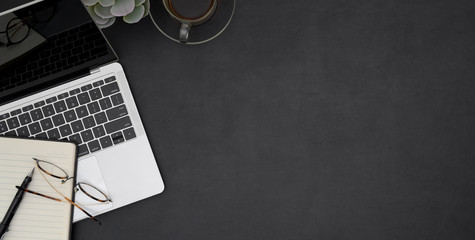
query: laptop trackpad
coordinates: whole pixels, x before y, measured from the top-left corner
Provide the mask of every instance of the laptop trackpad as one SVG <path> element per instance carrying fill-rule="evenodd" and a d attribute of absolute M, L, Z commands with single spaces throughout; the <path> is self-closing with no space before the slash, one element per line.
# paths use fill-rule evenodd
<path fill-rule="evenodd" d="M 96 159 L 93 155 L 91 157 L 79 160 L 78 162 L 76 182 L 83 182 L 91 185 L 95 187 L 104 193 L 108 196 L 110 196 L 103 177 Z M 109 202 L 106 204 L 98 202 L 92 199 L 85 194 L 80 190 L 78 190 L 75 195 L 75 202 L 82 207 L 91 214 L 95 215 L 101 212 L 106 209 L 112 208 L 113 204 Z M 83 212 L 78 209 L 74 208 L 74 219 L 75 221 L 80 219 L 87 218 L 87 217 Z"/>

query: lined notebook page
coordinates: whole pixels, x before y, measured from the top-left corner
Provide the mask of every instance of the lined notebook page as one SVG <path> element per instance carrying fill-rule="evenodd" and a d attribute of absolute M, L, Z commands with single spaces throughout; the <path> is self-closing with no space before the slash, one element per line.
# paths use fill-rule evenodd
<path fill-rule="evenodd" d="M 20 186 L 22 182 L 28 173 L 35 165 L 32 157 L 51 162 L 64 169 L 70 176 L 74 176 L 74 170 L 76 158 L 76 146 L 70 143 L 62 142 L 9 138 L 0 137 L 0 218 L 2 219 L 9 207 L 17 191 L 16 185 Z M 70 203 L 59 202 L 35 195 L 26 192 L 22 201 L 10 225 L 9 231 L 5 237 L 5 240 L 33 239 L 40 240 L 62 240 L 69 239 L 70 235 L 71 219 L 72 209 Z M 30 190 L 61 199 L 64 199 L 50 187 L 41 175 L 39 169 L 35 169 L 33 177 L 28 187 Z M 74 179 L 62 184 L 59 180 L 46 175 L 44 175 L 62 194 L 71 199 L 73 189 Z"/>

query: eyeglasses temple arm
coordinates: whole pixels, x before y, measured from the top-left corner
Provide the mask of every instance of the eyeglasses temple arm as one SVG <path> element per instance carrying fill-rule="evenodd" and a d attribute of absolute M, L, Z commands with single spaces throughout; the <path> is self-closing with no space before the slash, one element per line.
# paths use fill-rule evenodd
<path fill-rule="evenodd" d="M 29 190 L 25 188 L 19 187 L 21 186 L 16 186 L 17 189 L 33 194 L 47 198 L 55 201 L 62 202 L 62 200 L 60 199 L 49 196 L 33 191 Z M 95 221 L 100 225 L 102 224 L 99 220 L 90 214 L 85 210 L 81 207 L 66 197 L 62 197 L 64 198 L 71 204 L 73 205 L 79 209 L 83 212 L 90 218 Z"/>
<path fill-rule="evenodd" d="M 71 200 L 66 197 L 63 196 L 63 198 L 64 198 L 71 204 L 75 206 L 83 212 L 91 219 L 95 221 L 100 225 L 102 224 L 99 220 L 90 214 L 88 212 L 78 205 Z"/>
<path fill-rule="evenodd" d="M 63 200 L 49 196 L 33 191 L 30 190 L 19 186 L 16 186 L 16 188 L 25 192 L 33 194 L 40 196 L 56 201 L 60 202 Z"/>

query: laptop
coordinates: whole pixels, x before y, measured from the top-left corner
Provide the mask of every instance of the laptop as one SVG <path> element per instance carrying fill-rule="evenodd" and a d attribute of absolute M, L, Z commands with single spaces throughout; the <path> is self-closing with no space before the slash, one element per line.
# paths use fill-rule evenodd
<path fill-rule="evenodd" d="M 89 183 L 97 187 L 112 199 L 111 204 L 84 207 L 95 216 L 158 194 L 164 190 L 164 184 L 124 72 L 114 51 L 79 0 L 54 0 L 48 1 L 8 0 L 0 4 L 0 33 L 0 58 L 0 135 L 75 141 L 78 145 L 78 166 L 76 180 Z M 75 210 L 73 219 L 75 222 L 85 218 L 81 211 Z M 10 30 L 10 37 L 5 37 L 6 29 Z"/>

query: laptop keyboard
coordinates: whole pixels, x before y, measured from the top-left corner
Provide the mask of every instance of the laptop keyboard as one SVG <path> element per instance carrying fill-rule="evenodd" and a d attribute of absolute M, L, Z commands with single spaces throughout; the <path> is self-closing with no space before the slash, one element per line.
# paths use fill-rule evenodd
<path fill-rule="evenodd" d="M 115 76 L 111 76 L 60 94 L 56 96 L 50 97 L 7 113 L 0 113 L 0 135 L 12 136 L 31 137 L 43 139 L 57 139 L 75 141 L 78 145 L 78 156 L 82 156 L 118 144 L 136 137 L 134 129 L 117 82 Z"/>
<path fill-rule="evenodd" d="M 27 59 L 22 60 L 22 62 L 16 64 L 16 68 L 13 67 L 0 77 L 0 92 L 10 89 L 59 72 L 85 63 L 108 54 L 107 43 L 93 22 L 90 22 L 60 33 L 56 35 L 49 37 L 47 43 L 40 50 L 33 54 L 28 55 Z"/>

